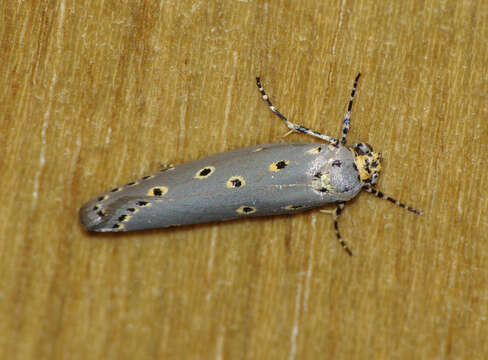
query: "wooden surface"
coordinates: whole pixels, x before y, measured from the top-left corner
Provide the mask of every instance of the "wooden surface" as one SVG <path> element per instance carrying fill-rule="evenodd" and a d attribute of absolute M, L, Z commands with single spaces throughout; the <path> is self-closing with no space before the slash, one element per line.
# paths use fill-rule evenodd
<path fill-rule="evenodd" d="M 0 42 L 1 199 L 0 214 L 0 359 L 482 359 L 488 356 L 488 177 L 486 157 L 488 153 L 488 2 L 482 0 L 408 1 L 213 1 L 63 1 L 1 1 Z M 234 148 L 283 141 L 315 141 L 301 134 L 279 139 L 287 130 L 259 99 L 253 78 L 259 74 L 276 105 L 293 121 L 334 136 L 338 135 L 353 79 L 358 71 L 363 72 L 353 112 L 349 142 L 367 141 L 385 157 L 379 189 L 425 211 L 421 218 L 365 193 L 347 205 L 339 225 L 355 256 L 350 258 L 335 240 L 331 217 L 315 211 L 288 217 L 267 218 L 126 234 L 92 235 L 82 230 L 77 217 L 78 208 L 93 195 L 157 170 L 160 164 L 189 161 Z"/>

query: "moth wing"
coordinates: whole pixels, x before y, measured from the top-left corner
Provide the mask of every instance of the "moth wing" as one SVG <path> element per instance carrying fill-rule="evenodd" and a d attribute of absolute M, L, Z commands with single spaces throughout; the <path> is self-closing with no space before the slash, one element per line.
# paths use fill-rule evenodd
<path fill-rule="evenodd" d="M 334 195 L 319 192 L 313 186 L 314 175 L 330 160 L 331 155 L 322 144 L 300 143 L 280 143 L 244 148 L 216 155 L 196 161 L 182 164 L 132 185 L 123 187 L 118 191 L 104 194 L 109 197 L 100 203 L 91 203 L 87 205 L 88 211 L 81 211 L 80 216 L 86 228 L 96 231 L 127 231 L 234 219 L 243 217 L 285 214 L 301 211 L 335 201 Z M 106 213 L 101 219 L 94 210 L 98 206 Z"/>

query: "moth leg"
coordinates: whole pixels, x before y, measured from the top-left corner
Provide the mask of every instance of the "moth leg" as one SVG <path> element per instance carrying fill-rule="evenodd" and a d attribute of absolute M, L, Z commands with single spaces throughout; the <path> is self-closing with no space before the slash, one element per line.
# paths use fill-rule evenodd
<path fill-rule="evenodd" d="M 396 205 L 405 209 L 418 215 L 423 215 L 423 211 L 420 211 L 410 207 L 386 195 L 374 188 L 367 186 L 366 186 L 362 188 L 365 188 L 363 189 L 370 193 L 381 199 L 384 199 L 389 201 Z"/>
<path fill-rule="evenodd" d="M 321 210 L 319 211 L 323 213 L 332 214 L 333 216 L 335 234 L 340 244 L 343 248 L 348 254 L 348 255 L 352 256 L 352 252 L 342 238 L 338 227 L 338 218 L 342 212 L 343 208 L 344 210 L 345 203 L 339 203 L 334 210 Z"/>
<path fill-rule="evenodd" d="M 283 135 L 282 138 L 284 138 L 297 131 L 294 130 L 296 129 L 292 129 L 290 130 Z"/>
<path fill-rule="evenodd" d="M 329 214 L 327 215 L 332 215 L 334 214 L 336 210 L 334 209 L 335 210 L 327 209 L 321 209 L 323 210 L 318 210 L 322 213 Z"/>
<path fill-rule="evenodd" d="M 174 165 L 170 163 L 171 164 L 160 164 L 159 168 L 159 172 L 162 172 L 167 171 L 173 169 L 174 169 Z"/>
<path fill-rule="evenodd" d="M 358 82 L 359 79 L 362 73 L 358 73 L 354 81 L 354 82 L 350 97 L 346 113 L 344 117 L 341 139 L 340 140 L 341 144 L 345 144 L 346 142 L 346 138 L 350 128 L 350 120 L 353 101 L 355 95 Z"/>
<path fill-rule="evenodd" d="M 271 111 L 277 115 L 282 121 L 284 121 L 288 128 L 294 131 L 300 132 L 323 140 L 329 142 L 333 144 L 337 144 L 338 140 L 332 137 L 328 136 L 307 128 L 301 125 L 296 124 L 291 122 L 283 115 L 276 109 L 270 101 L 268 96 L 265 92 L 261 84 L 259 77 L 256 77 L 256 82 L 258 89 L 262 95 L 262 99 L 266 102 Z"/>

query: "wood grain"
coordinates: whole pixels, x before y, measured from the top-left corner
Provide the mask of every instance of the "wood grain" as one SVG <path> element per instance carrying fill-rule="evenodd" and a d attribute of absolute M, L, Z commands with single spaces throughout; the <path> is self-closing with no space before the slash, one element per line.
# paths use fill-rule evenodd
<path fill-rule="evenodd" d="M 484 359 L 488 353 L 488 220 L 486 155 L 488 151 L 488 2 L 480 0 L 388 1 L 245 1 L 5 1 L 0 3 L 0 126 L 1 164 L 0 249 L 0 358 L 15 359 Z M 347 205 L 339 225 L 355 256 L 350 259 L 335 241 L 331 218 L 316 211 L 290 216 L 115 235 L 92 235 L 83 231 L 76 216 L 79 206 L 93 195 L 153 171 L 163 163 L 178 163 L 245 146 L 283 141 L 314 141 L 298 134 L 279 139 L 287 131 L 261 101 L 253 80 L 258 74 L 278 108 L 293 121 L 334 136 L 338 135 L 354 75 L 362 71 L 349 141 L 367 141 L 384 155 L 383 171 L 378 187 L 385 193 L 426 211 L 421 218 L 365 193 Z"/>

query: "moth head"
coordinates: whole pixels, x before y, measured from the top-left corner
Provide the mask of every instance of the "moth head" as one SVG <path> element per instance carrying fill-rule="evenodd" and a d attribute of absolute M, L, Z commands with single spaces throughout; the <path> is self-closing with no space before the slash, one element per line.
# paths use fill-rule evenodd
<path fill-rule="evenodd" d="M 382 158 L 381 153 L 374 152 L 372 146 L 366 143 L 359 143 L 354 145 L 353 149 L 355 156 L 354 161 L 357 167 L 359 173 L 360 179 L 362 183 L 372 185 L 376 185 L 381 169 L 381 164 Z"/>

